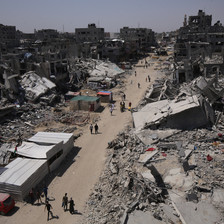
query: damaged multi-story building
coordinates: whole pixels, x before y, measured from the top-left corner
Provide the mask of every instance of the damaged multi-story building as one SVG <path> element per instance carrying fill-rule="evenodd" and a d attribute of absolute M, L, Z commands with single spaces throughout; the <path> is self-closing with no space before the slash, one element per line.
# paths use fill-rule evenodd
<path fill-rule="evenodd" d="M 19 40 L 17 31 L 15 26 L 11 26 L 0 24 L 0 52 L 4 53 L 8 51 L 7 50 L 11 48 L 18 47 L 19 45 Z"/>
<path fill-rule="evenodd" d="M 179 83 L 189 81 L 196 77 L 200 75 L 206 75 L 210 73 L 214 73 L 221 72 L 223 73 L 224 69 L 223 59 L 224 53 L 223 49 L 224 41 L 224 28 L 219 20 L 212 26 L 212 15 L 207 15 L 200 9 L 197 16 L 189 16 L 188 21 L 187 20 L 187 16 L 185 15 L 183 26 L 179 30 L 176 43 L 174 47 L 174 52 L 175 60 L 178 64 L 176 66 L 176 72 L 175 77 Z M 216 61 L 214 64 L 210 61 Z M 213 59 L 216 58 L 216 60 Z"/>
<path fill-rule="evenodd" d="M 120 29 L 120 37 L 126 41 L 127 42 L 132 43 L 132 47 L 135 46 L 136 51 L 140 51 L 145 52 L 149 51 L 151 46 L 154 46 L 156 42 L 154 32 L 153 33 L 152 29 L 144 28 L 134 28 L 124 27 Z"/>

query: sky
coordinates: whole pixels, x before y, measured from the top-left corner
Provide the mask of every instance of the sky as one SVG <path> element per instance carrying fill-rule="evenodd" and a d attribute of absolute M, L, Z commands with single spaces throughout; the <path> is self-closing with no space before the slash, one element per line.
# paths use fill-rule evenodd
<path fill-rule="evenodd" d="M 224 26 L 224 0 L 0 0 L 0 24 L 16 26 L 16 29 L 26 33 L 33 33 L 35 28 L 36 30 L 47 29 L 54 29 L 60 32 L 75 32 L 75 28 L 87 28 L 89 23 L 95 23 L 97 27 L 105 28 L 105 32 L 119 32 L 125 25 L 133 28 L 141 27 L 142 28 L 149 28 L 156 32 L 164 32 L 176 30 L 182 26 L 185 13 L 187 16 L 197 15 L 199 9 L 202 9 L 208 15 L 212 15 L 212 25 L 219 20 Z"/>

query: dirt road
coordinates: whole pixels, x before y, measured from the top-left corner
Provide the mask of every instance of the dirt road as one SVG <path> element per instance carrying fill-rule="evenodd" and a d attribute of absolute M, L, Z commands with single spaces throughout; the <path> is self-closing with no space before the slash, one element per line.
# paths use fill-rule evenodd
<path fill-rule="evenodd" d="M 109 141 L 113 140 L 118 133 L 123 130 L 126 125 L 131 125 L 131 113 L 127 111 L 121 114 L 119 106 L 122 97 L 115 94 L 115 109 L 111 117 L 111 115 L 108 107 L 105 107 L 104 111 L 100 114 L 100 119 L 98 123 L 99 129 L 99 134 L 90 134 L 89 126 L 85 128 L 82 136 L 75 141 L 75 146 L 80 149 L 76 156 L 68 161 L 61 165 L 64 170 L 67 167 L 63 175 L 58 174 L 52 181 L 49 186 L 49 197 L 56 199 L 51 201 L 50 202 L 53 208 L 53 214 L 60 218 L 48 221 L 54 223 L 81 223 L 85 218 L 85 205 L 89 195 L 95 184 L 98 180 L 101 173 L 104 167 L 106 147 Z M 135 107 L 142 98 L 147 88 L 156 77 L 156 71 L 153 70 L 153 65 L 147 68 L 139 67 L 135 68 L 137 75 L 135 76 L 134 72 L 125 79 L 126 84 L 124 89 L 117 88 L 112 91 L 118 91 L 123 90 L 126 95 L 126 108 L 129 102 L 132 102 L 132 107 Z M 0 222 L 7 224 L 21 223 L 26 224 L 47 223 L 47 211 L 44 212 L 44 205 L 37 206 L 18 202 L 17 205 L 19 208 L 12 216 L 0 217 Z M 69 212 L 64 212 L 61 206 L 61 201 L 65 192 L 67 192 L 69 197 L 73 197 L 75 204 L 75 208 L 80 214 L 71 215 Z M 146 82 L 146 78 L 149 74 L 151 78 L 151 82 Z M 138 88 L 138 83 L 140 83 L 140 88 Z"/>

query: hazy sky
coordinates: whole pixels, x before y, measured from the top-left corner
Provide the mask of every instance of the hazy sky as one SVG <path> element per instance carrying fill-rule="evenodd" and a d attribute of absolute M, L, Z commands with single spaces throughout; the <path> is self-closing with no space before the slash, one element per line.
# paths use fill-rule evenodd
<path fill-rule="evenodd" d="M 197 15 L 199 9 L 202 9 L 206 14 L 213 15 L 212 25 L 219 19 L 224 26 L 224 0 L 0 0 L 0 24 L 7 25 L 14 25 L 17 29 L 27 33 L 34 32 L 34 29 L 55 29 L 59 31 L 63 31 L 63 26 L 65 32 L 74 32 L 75 28 L 82 28 L 87 27 L 89 23 L 94 23 L 99 27 L 105 28 L 105 32 L 119 32 L 120 28 L 127 26 L 137 28 L 135 27 L 150 28 L 156 32 L 168 31 L 175 30 L 182 26 L 185 14 L 188 16 Z"/>

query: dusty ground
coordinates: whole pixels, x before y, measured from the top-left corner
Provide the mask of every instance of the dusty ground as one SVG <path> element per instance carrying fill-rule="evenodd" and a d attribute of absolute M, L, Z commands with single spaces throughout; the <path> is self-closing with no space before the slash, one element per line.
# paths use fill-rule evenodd
<path fill-rule="evenodd" d="M 53 208 L 53 214 L 59 218 L 48 221 L 54 223 L 80 223 L 84 223 L 86 212 L 85 208 L 86 202 L 90 193 L 98 179 L 104 167 L 105 158 L 105 154 L 108 142 L 114 139 L 117 134 L 124 129 L 125 126 L 132 124 L 131 113 L 128 111 L 121 113 L 119 107 L 121 96 L 117 94 L 114 94 L 114 100 L 116 100 L 115 109 L 112 116 L 110 114 L 109 108 L 105 107 L 104 111 L 99 114 L 100 118 L 98 122 L 99 130 L 99 134 L 90 134 L 89 127 L 84 127 L 82 136 L 75 141 L 75 146 L 77 151 L 77 155 L 73 155 L 61 165 L 56 174 L 49 185 L 49 195 L 53 200 L 49 202 Z M 114 92 L 124 91 L 126 95 L 126 108 L 129 102 L 132 102 L 132 106 L 135 107 L 142 98 L 147 88 L 152 82 L 156 78 L 156 71 L 153 70 L 153 66 L 151 66 L 146 69 L 142 67 L 136 67 L 137 74 L 136 78 L 133 71 L 132 75 L 127 75 L 125 88 L 123 89 L 115 88 Z M 16 205 L 18 209 L 11 216 L 0 216 L 0 223 L 10 224 L 19 223 L 28 224 L 41 223 L 47 223 L 47 213 L 44 209 L 44 205 L 34 205 L 18 202 Z M 73 198 L 75 202 L 75 208 L 79 214 L 72 215 L 68 212 L 64 212 L 61 206 L 61 201 L 65 192 L 67 192 L 69 197 Z M 146 78 L 149 74 L 151 78 L 151 82 L 146 82 Z M 137 82 L 139 82 L 142 88 L 138 88 Z"/>

